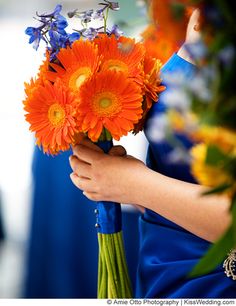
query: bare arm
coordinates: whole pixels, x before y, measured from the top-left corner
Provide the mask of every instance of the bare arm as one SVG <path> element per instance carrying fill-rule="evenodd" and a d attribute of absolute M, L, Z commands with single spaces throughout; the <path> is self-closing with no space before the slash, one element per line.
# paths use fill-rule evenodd
<path fill-rule="evenodd" d="M 213 242 L 220 237 L 229 225 L 231 219 L 229 212 L 229 202 L 226 197 L 218 196 L 202 196 L 202 193 L 207 189 L 202 186 L 181 181 L 164 176 L 151 170 L 147 172 L 146 183 L 147 187 L 146 196 L 144 200 L 145 206 L 151 209 L 184 228 L 198 236 L 206 240 Z M 152 197 L 148 197 L 148 193 L 152 194 Z"/>
<path fill-rule="evenodd" d="M 71 175 L 71 179 L 76 186 L 84 191 L 85 196 L 92 200 L 97 201 L 101 200 L 140 205 L 152 210 L 198 236 L 204 239 L 212 242 L 218 239 L 223 233 L 229 225 L 231 218 L 228 211 L 229 207 L 229 203 L 226 198 L 219 196 L 201 196 L 201 194 L 206 188 L 201 186 L 184 182 L 167 177 L 149 169 L 140 161 L 131 157 L 110 156 L 89 148 L 85 144 L 74 147 L 74 155 L 70 160 L 71 166 L 74 172 Z"/>

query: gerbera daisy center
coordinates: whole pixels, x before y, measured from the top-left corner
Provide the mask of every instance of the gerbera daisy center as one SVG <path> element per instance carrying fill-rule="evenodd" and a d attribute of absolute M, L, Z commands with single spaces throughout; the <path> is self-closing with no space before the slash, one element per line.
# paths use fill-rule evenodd
<path fill-rule="evenodd" d="M 48 111 L 48 117 L 50 121 L 53 125 L 58 127 L 59 126 L 63 124 L 65 119 L 65 110 L 57 103 L 55 103 L 51 105 Z"/>
<path fill-rule="evenodd" d="M 120 72 L 128 73 L 128 68 L 126 64 L 122 61 L 118 60 L 114 60 L 110 59 L 111 60 L 107 60 L 103 65 L 103 69 L 106 70 L 114 70 Z"/>
<path fill-rule="evenodd" d="M 89 76 L 90 78 L 91 73 L 91 69 L 88 67 L 82 67 L 74 72 L 71 76 L 69 82 L 69 87 L 74 90 L 79 89 L 80 87 Z"/>
<path fill-rule="evenodd" d="M 110 106 L 112 103 L 112 101 L 111 100 L 107 98 L 104 98 L 100 100 L 100 105 L 102 108 L 106 108 Z"/>
<path fill-rule="evenodd" d="M 104 116 L 109 117 L 114 115 L 118 112 L 120 111 L 121 105 L 119 101 L 119 99 L 114 93 L 110 92 L 102 92 L 104 93 L 99 93 L 94 96 L 93 103 L 93 110 L 100 116 Z"/>

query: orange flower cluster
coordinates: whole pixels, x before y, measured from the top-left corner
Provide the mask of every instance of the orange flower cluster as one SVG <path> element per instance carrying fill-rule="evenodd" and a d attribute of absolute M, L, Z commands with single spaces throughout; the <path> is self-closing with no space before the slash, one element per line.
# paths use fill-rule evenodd
<path fill-rule="evenodd" d="M 148 51 L 149 53 L 152 57 L 160 59 L 163 65 L 173 54 L 175 52 L 178 50 L 178 45 L 174 42 L 176 41 L 172 41 L 165 36 L 161 29 L 155 26 L 155 25 L 151 23 L 147 27 L 143 32 L 141 35 L 143 39 L 143 43 L 145 47 Z"/>
<path fill-rule="evenodd" d="M 143 43 L 146 49 L 148 49 L 150 55 L 157 58 L 161 60 L 162 64 L 164 64 L 170 58 L 172 54 L 178 50 L 180 46 L 184 43 L 188 21 L 192 13 L 195 8 L 200 8 L 200 4 L 193 6 L 192 1 L 188 0 L 169 0 L 165 1 L 157 0 L 148 0 L 147 4 L 149 8 L 150 24 L 146 28 L 141 35 L 143 39 Z"/>
<path fill-rule="evenodd" d="M 51 63 L 49 53 L 40 68 L 37 79 L 25 85 L 26 98 L 24 102 L 24 107 L 27 113 L 25 118 L 30 124 L 30 130 L 35 132 L 38 146 L 42 146 L 44 152 L 55 154 L 69 149 L 70 145 L 75 144 L 78 133 L 83 132 L 94 142 L 98 141 L 104 129 L 108 131 L 114 139 L 118 140 L 124 135 L 131 131 L 137 132 L 142 129 L 143 122 L 153 102 L 158 101 L 158 94 L 165 89 L 161 84 L 160 75 L 160 61 L 148 54 L 143 44 L 137 43 L 133 39 L 122 37 L 118 39 L 114 36 L 101 35 L 92 41 L 87 41 L 80 39 L 74 42 L 71 47 L 61 49 L 57 55 L 57 60 Z"/>
<path fill-rule="evenodd" d="M 158 0 L 151 0 L 151 16 L 153 20 L 156 25 L 161 31 L 167 40 L 179 46 L 184 42 L 185 38 L 186 30 L 189 18 L 194 8 L 192 5 L 190 0 L 168 0 L 164 1 Z"/>

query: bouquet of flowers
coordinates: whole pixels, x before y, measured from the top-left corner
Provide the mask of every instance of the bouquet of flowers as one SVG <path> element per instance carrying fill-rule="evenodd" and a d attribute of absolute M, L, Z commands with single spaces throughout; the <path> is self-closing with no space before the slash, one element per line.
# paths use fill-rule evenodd
<path fill-rule="evenodd" d="M 159 73 L 161 65 L 159 60 L 149 55 L 143 44 L 124 36 L 116 25 L 109 29 L 107 23 L 109 10 L 119 10 L 118 3 L 105 0 L 100 4 L 100 9 L 81 12 L 77 9 L 67 14 L 69 18 L 75 17 L 81 21 L 81 27 L 70 34 L 65 31 L 68 23 L 65 17 L 61 15 L 62 6 L 58 4 L 51 14 L 37 14 L 36 18 L 40 23 L 38 27 L 27 27 L 26 34 L 30 36 L 30 41 L 36 50 L 42 40 L 46 43 L 45 58 L 36 77 L 31 79 L 29 83 L 25 83 L 25 89 L 26 97 L 24 101 L 25 116 L 30 125 L 30 130 L 35 133 L 36 144 L 41 147 L 45 153 L 55 155 L 70 148 L 78 143 L 78 135 L 82 133 L 99 146 L 107 153 L 112 145 L 112 139 L 118 140 L 129 132 L 137 133 L 142 129 L 146 116 L 153 103 L 158 100 L 158 94 L 166 88 L 161 83 Z M 96 227 L 98 231 L 99 251 L 98 298 L 128 298 L 132 296 L 132 292 L 125 258 L 121 226 L 121 209 L 119 203 L 99 202 L 95 211 L 97 219 Z M 102 25 L 96 28 L 87 26 L 92 20 L 101 21 Z"/>

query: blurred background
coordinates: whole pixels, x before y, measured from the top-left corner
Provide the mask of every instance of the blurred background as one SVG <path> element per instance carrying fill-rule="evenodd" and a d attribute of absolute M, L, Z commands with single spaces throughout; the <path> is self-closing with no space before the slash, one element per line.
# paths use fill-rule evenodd
<path fill-rule="evenodd" d="M 91 268 L 96 269 L 96 232 L 93 225 L 95 217 L 91 211 L 95 208 L 82 198 L 78 190 L 73 189 L 67 173 L 69 169 L 67 156 L 51 159 L 34 148 L 34 138 L 28 129 L 28 125 L 24 120 L 24 113 L 22 103 L 24 96 L 24 82 L 35 76 L 44 54 L 44 47 L 39 48 L 37 52 L 28 43 L 28 38 L 24 33 L 26 26 L 35 26 L 36 22 L 33 18 L 36 11 L 41 13 L 52 12 L 58 1 L 49 0 L 25 0 L 24 2 L 15 0 L 0 0 L 0 35 L 1 39 L 0 58 L 1 71 L 0 76 L 0 137 L 1 141 L 0 162 L 0 298 L 37 297 L 95 297 L 96 270 L 91 275 L 95 279 L 85 280 L 86 290 L 82 286 L 84 273 L 79 266 L 90 265 L 86 261 L 86 254 L 90 254 L 90 259 L 94 264 Z M 135 37 L 145 26 L 145 15 L 142 1 L 127 0 L 119 0 L 121 10 L 111 15 L 111 19 L 128 23 L 129 27 L 124 28 L 125 34 Z M 136 260 L 138 248 L 138 229 L 137 225 L 138 213 L 128 206 L 124 206 L 125 217 L 123 222 L 131 223 L 135 235 L 127 234 L 126 243 L 136 254 L 127 254 L 128 260 Z M 146 152 L 146 141 L 142 133 L 134 138 L 130 136 L 123 138 L 121 142 L 126 148 L 129 153 L 143 160 Z M 49 173 L 54 171 L 52 167 L 57 167 L 59 177 L 63 176 L 64 181 L 60 181 L 59 185 L 63 183 L 62 193 L 72 192 L 71 201 L 75 204 L 66 203 L 66 199 L 60 196 L 58 207 L 45 202 L 41 194 L 46 193 L 45 198 L 50 199 L 50 194 L 57 194 L 56 178 Z M 65 0 L 60 2 L 63 6 L 63 15 L 76 8 L 83 10 L 96 7 L 99 1 L 91 0 Z M 75 248 L 75 244 L 88 239 L 87 244 L 80 248 Z M 66 282 L 70 289 L 64 292 L 62 288 Z M 61 279 L 61 284 L 57 286 L 55 282 Z M 54 216 L 57 221 L 57 227 L 54 226 Z M 80 224 L 82 228 L 77 229 L 75 224 Z M 34 158 L 34 172 L 32 172 L 32 164 Z M 131 270 L 134 279 L 135 270 Z M 66 256 L 73 251 L 73 256 Z M 74 282 L 73 291 L 70 285 Z M 76 258 L 80 261 L 80 265 L 76 262 Z M 75 236 L 70 240 L 66 237 Z M 55 203 L 58 198 L 53 197 Z M 50 206 L 50 215 L 47 213 Z M 52 271 L 52 262 L 55 266 Z M 79 257 L 84 252 L 85 256 Z M 74 221 L 73 230 L 71 227 Z"/>

